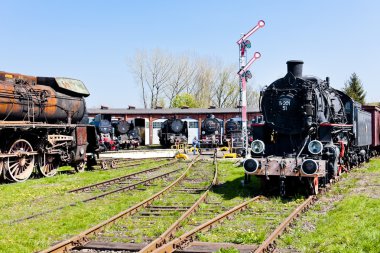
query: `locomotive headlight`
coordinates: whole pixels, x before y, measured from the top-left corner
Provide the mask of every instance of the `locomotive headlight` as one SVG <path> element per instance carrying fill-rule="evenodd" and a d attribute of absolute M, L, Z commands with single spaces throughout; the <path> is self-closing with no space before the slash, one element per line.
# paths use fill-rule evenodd
<path fill-rule="evenodd" d="M 315 174 L 317 171 L 319 166 L 318 165 L 315 161 L 311 159 L 306 159 L 302 164 L 301 169 L 304 174 L 309 174 L 307 175 Z"/>
<path fill-rule="evenodd" d="M 265 145 L 263 141 L 259 140 L 256 140 L 252 142 L 251 145 L 252 152 L 256 154 L 262 153 L 265 149 Z"/>
<path fill-rule="evenodd" d="M 258 165 L 260 165 L 258 161 L 255 159 L 249 158 L 245 160 L 243 164 L 244 169 L 246 174 L 251 174 L 255 173 L 260 166 Z"/>
<path fill-rule="evenodd" d="M 316 140 L 314 140 L 310 142 L 308 146 L 308 150 L 310 153 L 315 155 L 321 153 L 323 149 L 323 145 L 320 141 Z"/>
<path fill-rule="evenodd" d="M 202 134 L 205 134 L 205 131 L 202 131 Z"/>
<path fill-rule="evenodd" d="M 215 134 L 219 134 L 219 132 L 217 131 L 215 131 Z"/>

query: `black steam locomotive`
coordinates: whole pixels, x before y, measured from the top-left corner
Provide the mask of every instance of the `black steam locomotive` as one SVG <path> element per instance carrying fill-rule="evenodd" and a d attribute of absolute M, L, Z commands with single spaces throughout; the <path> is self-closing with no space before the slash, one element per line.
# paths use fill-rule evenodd
<path fill-rule="evenodd" d="M 180 119 L 172 118 L 174 119 L 169 119 L 163 122 L 162 122 L 160 130 L 158 132 L 159 139 L 162 146 L 169 147 L 172 145 L 177 144 L 187 143 L 188 137 L 188 133 L 187 122 Z"/>
<path fill-rule="evenodd" d="M 201 126 L 201 130 L 200 143 L 201 147 L 217 147 L 220 143 L 221 145 L 222 135 L 222 131 L 221 122 L 217 119 L 216 119 L 214 115 L 210 114 L 212 115 L 207 115 L 206 119 L 203 120 Z"/>
<path fill-rule="evenodd" d="M 67 78 L 36 77 L 4 72 L 0 72 L 0 147 L 1 151 L 0 158 L 0 174 L 6 179 L 19 182 L 27 180 L 37 167 L 41 175 L 47 177 L 55 175 L 59 166 L 64 164 L 73 166 L 79 171 L 83 170 L 86 162 L 94 162 L 94 155 L 98 149 L 96 138 L 95 127 L 81 123 L 86 111 L 84 98 L 88 96 L 89 92 L 81 81 Z"/>
<path fill-rule="evenodd" d="M 300 181 L 307 184 L 313 193 L 318 193 L 318 187 L 323 185 L 341 172 L 369 159 L 369 147 L 371 143 L 371 115 L 361 109 L 361 105 L 355 102 L 343 92 L 330 87 L 329 78 L 322 80 L 313 76 L 302 76 L 303 61 L 287 61 L 288 72 L 284 77 L 277 80 L 270 85 L 262 92 L 261 107 L 265 122 L 261 124 L 257 124 L 252 128 L 254 140 L 251 144 L 252 150 L 252 158 L 245 159 L 244 166 L 246 175 L 254 175 L 262 177 L 266 185 L 273 184 L 273 181 L 279 180 L 281 194 L 285 194 L 286 185 L 299 184 Z"/>
<path fill-rule="evenodd" d="M 239 139 L 241 138 L 242 124 L 242 119 L 239 117 L 234 117 L 236 118 L 231 118 L 225 122 L 225 134 L 223 138 L 223 144 L 227 145 L 227 142 L 231 142 L 233 138 L 234 139 Z"/>
<path fill-rule="evenodd" d="M 118 146 L 121 150 L 125 148 L 129 149 L 130 147 L 137 148 L 141 142 L 141 138 L 138 131 L 137 130 L 132 122 L 130 122 L 123 120 L 119 120 L 112 123 L 115 130 L 115 137 L 117 138 Z"/>
<path fill-rule="evenodd" d="M 111 115 L 107 115 L 97 114 L 94 119 L 90 124 L 95 126 L 97 134 L 98 144 L 99 144 L 100 152 L 109 151 L 114 151 L 118 149 L 118 145 L 116 139 L 115 141 L 114 132 L 114 127 L 112 126 L 111 119 Z"/>

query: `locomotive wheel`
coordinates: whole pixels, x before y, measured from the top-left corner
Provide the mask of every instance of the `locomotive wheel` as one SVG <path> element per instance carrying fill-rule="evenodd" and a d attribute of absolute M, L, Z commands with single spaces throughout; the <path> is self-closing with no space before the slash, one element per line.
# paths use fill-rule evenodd
<path fill-rule="evenodd" d="M 51 177 L 57 174 L 59 165 L 59 162 L 57 157 L 53 155 L 46 154 L 44 153 L 43 155 L 39 156 L 39 161 L 38 165 L 40 173 L 45 177 Z"/>
<path fill-rule="evenodd" d="M 10 154 L 19 153 L 19 155 L 14 157 L 7 157 L 5 166 L 7 173 L 6 175 L 8 179 L 13 181 L 20 182 L 27 180 L 33 172 L 35 161 L 34 155 L 22 154 L 25 152 L 33 152 L 33 148 L 29 142 L 23 139 L 21 139 L 14 142 L 10 148 L 8 153 Z"/>
<path fill-rule="evenodd" d="M 101 164 L 101 169 L 106 170 L 108 169 L 108 165 L 106 161 L 102 161 Z"/>
<path fill-rule="evenodd" d="M 74 167 L 76 172 L 81 173 L 85 171 L 85 167 L 86 163 L 83 161 L 79 162 L 79 163 L 74 166 L 76 167 Z"/>

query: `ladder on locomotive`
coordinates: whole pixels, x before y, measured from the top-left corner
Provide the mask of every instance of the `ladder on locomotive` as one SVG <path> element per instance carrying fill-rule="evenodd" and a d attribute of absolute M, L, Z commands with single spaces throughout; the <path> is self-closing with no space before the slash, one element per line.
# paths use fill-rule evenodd
<path fill-rule="evenodd" d="M 34 123 L 35 114 L 34 113 L 34 107 L 33 94 L 31 92 L 27 92 L 27 120 L 30 122 Z"/>

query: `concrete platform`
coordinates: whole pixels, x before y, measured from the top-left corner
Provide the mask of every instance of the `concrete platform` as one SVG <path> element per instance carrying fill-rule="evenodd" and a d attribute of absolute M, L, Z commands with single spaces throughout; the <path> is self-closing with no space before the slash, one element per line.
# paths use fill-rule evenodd
<path fill-rule="evenodd" d="M 106 152 L 99 154 L 100 158 L 129 158 L 133 159 L 150 158 L 172 158 L 176 155 L 177 151 L 172 149 L 156 149 L 154 150 L 130 150 L 112 151 Z"/>

